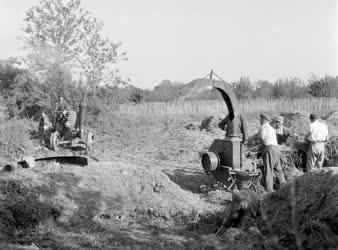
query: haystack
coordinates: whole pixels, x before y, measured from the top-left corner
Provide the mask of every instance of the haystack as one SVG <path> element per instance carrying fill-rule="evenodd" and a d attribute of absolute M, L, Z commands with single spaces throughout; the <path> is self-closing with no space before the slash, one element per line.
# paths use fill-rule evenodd
<path fill-rule="evenodd" d="M 338 110 L 335 110 L 330 112 L 323 118 L 327 121 L 334 126 L 337 126 L 338 128 Z"/>
<path fill-rule="evenodd" d="M 279 238 L 281 243 L 288 248 L 295 248 L 295 235 L 292 230 L 291 207 L 291 200 L 296 202 L 295 216 L 298 236 L 302 242 L 303 247 L 307 249 L 332 249 L 338 245 L 338 176 L 331 173 L 333 172 L 318 172 L 316 173 L 309 173 L 295 179 L 294 183 L 295 187 L 295 194 L 292 198 L 290 194 L 293 183 L 289 183 L 277 191 L 266 197 L 263 202 L 264 208 L 270 218 L 273 231 Z"/>
<path fill-rule="evenodd" d="M 336 136 L 331 138 L 330 138 L 329 142 L 325 144 L 325 157 L 324 166 L 337 166 L 338 168 L 338 136 Z"/>
<path fill-rule="evenodd" d="M 308 131 L 309 125 L 310 124 L 309 115 L 307 112 L 299 112 L 295 113 L 283 113 L 280 115 L 284 117 L 284 126 L 285 126 L 291 129 L 295 132 L 297 133 L 300 138 L 304 137 Z"/>
<path fill-rule="evenodd" d="M 212 116 L 208 116 L 203 119 L 199 127 L 201 131 L 202 130 L 205 129 L 206 131 L 210 131 L 218 127 L 218 123 L 223 119 L 218 117 Z"/>

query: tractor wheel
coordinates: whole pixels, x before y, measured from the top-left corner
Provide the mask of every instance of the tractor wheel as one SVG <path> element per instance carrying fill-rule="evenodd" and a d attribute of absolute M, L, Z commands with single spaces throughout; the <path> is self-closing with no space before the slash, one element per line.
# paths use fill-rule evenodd
<path fill-rule="evenodd" d="M 51 150 L 56 151 L 58 150 L 58 146 L 57 143 L 60 139 L 60 136 L 58 132 L 57 131 L 53 133 L 51 133 L 50 142 L 50 146 Z"/>
<path fill-rule="evenodd" d="M 86 142 L 87 149 L 89 149 L 91 144 L 94 142 L 94 135 L 90 132 L 88 132 Z"/>

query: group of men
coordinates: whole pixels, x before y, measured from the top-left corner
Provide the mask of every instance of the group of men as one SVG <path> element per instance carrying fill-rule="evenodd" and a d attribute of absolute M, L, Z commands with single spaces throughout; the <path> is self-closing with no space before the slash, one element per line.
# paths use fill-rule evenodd
<path fill-rule="evenodd" d="M 290 129 L 284 126 L 284 119 L 281 115 L 275 119 L 276 125 L 275 130 L 270 124 L 271 120 L 269 116 L 261 113 L 260 118 L 261 127 L 259 132 L 259 136 L 262 142 L 262 155 L 264 167 L 263 179 L 265 182 L 266 187 L 269 192 L 273 191 L 273 174 L 274 172 L 279 181 L 280 185 L 285 184 L 285 179 L 280 162 L 280 155 L 281 153 L 278 145 L 286 144 L 288 137 L 292 137 L 297 138 L 297 134 Z M 327 125 L 323 122 L 319 120 L 317 114 L 310 114 L 310 124 L 306 135 L 305 140 L 309 142 L 309 148 L 307 155 L 306 170 L 309 172 L 315 169 L 322 169 L 325 151 L 325 143 L 329 140 L 328 129 Z"/>
<path fill-rule="evenodd" d="M 270 125 L 271 119 L 267 114 L 260 114 L 260 122 L 261 126 L 258 135 L 262 144 L 261 150 L 264 165 L 263 178 L 266 187 L 269 192 L 273 192 L 273 172 L 279 180 L 280 186 L 286 182 L 280 162 L 280 154 L 279 145 L 286 143 L 289 137 L 293 137 L 297 138 L 297 134 L 290 129 L 284 126 L 284 119 L 281 115 L 275 119 L 276 129 Z M 237 189 L 232 195 L 232 202 L 230 212 L 228 216 L 223 222 L 216 234 L 218 236 L 222 235 L 225 231 L 227 227 L 235 226 L 240 226 L 245 217 L 255 218 L 260 215 L 270 230 L 271 229 L 266 216 L 261 206 L 259 196 L 249 188 L 249 182 L 250 178 L 249 174 L 243 171 L 237 171 L 235 178 Z M 307 155 L 307 171 L 311 171 L 316 168 L 321 170 L 324 160 L 325 144 L 329 139 L 328 132 L 328 128 L 326 124 L 319 120 L 316 114 L 310 114 L 310 121 L 309 130 L 305 137 L 309 144 L 309 149 Z M 225 119 L 219 125 L 220 128 L 224 129 L 226 125 Z M 245 142 L 246 134 L 243 133 L 243 142 Z M 239 127 L 245 127 L 243 124 Z"/>

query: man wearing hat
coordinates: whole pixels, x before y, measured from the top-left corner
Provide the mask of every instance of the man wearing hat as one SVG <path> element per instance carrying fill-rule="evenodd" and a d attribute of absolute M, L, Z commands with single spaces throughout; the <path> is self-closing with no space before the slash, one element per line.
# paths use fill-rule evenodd
<path fill-rule="evenodd" d="M 314 168 L 321 169 L 323 165 L 325 152 L 325 143 L 329 140 L 328 129 L 327 125 L 322 122 L 318 121 L 318 117 L 315 113 L 310 115 L 310 120 L 311 122 L 309 126 L 309 131 L 305 138 L 310 143 L 309 148 L 307 155 L 307 160 L 306 167 L 307 171 L 312 171 Z"/>
<path fill-rule="evenodd" d="M 278 116 L 275 120 L 276 126 L 276 130 L 275 128 L 277 139 L 278 146 L 279 145 L 286 144 L 289 137 L 297 137 L 297 134 L 292 131 L 291 129 L 284 126 L 284 117 L 282 116 Z"/>
<path fill-rule="evenodd" d="M 279 181 L 280 185 L 285 184 L 285 178 L 281 167 L 280 160 L 280 152 L 275 131 L 269 123 L 272 119 L 266 114 L 261 114 L 260 119 L 261 127 L 259 132 L 259 136 L 261 140 L 262 144 L 262 148 L 261 148 L 264 167 L 263 176 L 263 181 L 268 191 L 270 192 L 274 191 L 273 188 L 273 174 L 274 172 Z"/>
<path fill-rule="evenodd" d="M 242 224 L 245 217 L 253 218 L 254 219 L 260 215 L 266 222 L 266 216 L 262 208 L 258 194 L 249 188 L 250 184 L 250 177 L 248 173 L 243 171 L 237 171 L 235 177 L 235 183 L 238 190 L 234 190 L 232 194 L 232 200 L 230 213 L 226 219 L 223 222 L 216 234 L 216 236 L 221 236 L 225 231 L 227 227 L 240 227 Z"/>
<path fill-rule="evenodd" d="M 68 110 L 69 112 L 69 107 L 67 103 L 64 99 L 63 96 L 59 95 L 58 97 L 58 101 L 55 108 L 55 118 L 54 127 L 56 127 L 56 124 L 59 122 L 63 123 L 62 120 L 66 116 L 67 112 Z"/>

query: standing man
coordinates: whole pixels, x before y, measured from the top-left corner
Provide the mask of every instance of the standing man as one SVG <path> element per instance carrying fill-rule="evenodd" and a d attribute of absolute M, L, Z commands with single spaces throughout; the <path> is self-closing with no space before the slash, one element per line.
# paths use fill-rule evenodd
<path fill-rule="evenodd" d="M 297 138 L 297 134 L 292 131 L 291 129 L 284 126 L 284 118 L 283 116 L 279 116 L 275 119 L 276 125 L 276 127 L 275 132 L 276 130 L 277 141 L 278 145 L 286 144 L 289 137 Z"/>
<path fill-rule="evenodd" d="M 223 221 L 221 226 L 217 232 L 215 236 L 221 236 L 225 232 L 226 228 L 231 227 L 241 227 L 244 219 L 246 218 L 256 219 L 256 217 L 261 216 L 266 223 L 267 218 L 262 208 L 258 194 L 249 188 L 250 182 L 250 177 L 248 173 L 243 171 L 237 171 L 235 177 L 235 182 L 238 189 L 233 191 L 232 196 L 232 200 L 230 213 L 227 218 Z"/>
<path fill-rule="evenodd" d="M 240 137 L 241 137 L 243 143 L 245 143 L 246 142 L 248 137 L 247 132 L 247 123 L 245 119 L 242 115 L 236 116 L 231 120 L 228 114 L 218 125 L 218 127 L 224 131 L 226 131 L 226 137 L 231 137 L 235 135 L 237 135 Z"/>
<path fill-rule="evenodd" d="M 278 178 L 280 185 L 285 184 L 285 178 L 281 167 L 280 160 L 280 151 L 277 142 L 276 134 L 274 130 L 269 123 L 271 120 L 269 116 L 265 114 L 261 114 L 260 119 L 261 127 L 259 132 L 259 136 L 261 140 L 262 144 L 262 155 L 264 167 L 263 176 L 263 180 L 265 183 L 268 192 L 273 192 L 273 171 Z"/>
<path fill-rule="evenodd" d="M 306 167 L 307 171 L 311 171 L 315 168 L 319 169 L 321 170 L 323 165 L 325 152 L 325 143 L 329 140 L 328 129 L 327 125 L 322 122 L 318 121 L 318 117 L 315 113 L 310 115 L 310 120 L 311 122 L 309 126 L 309 131 L 305 138 L 310 143 L 309 148 L 307 155 L 307 162 Z"/>

